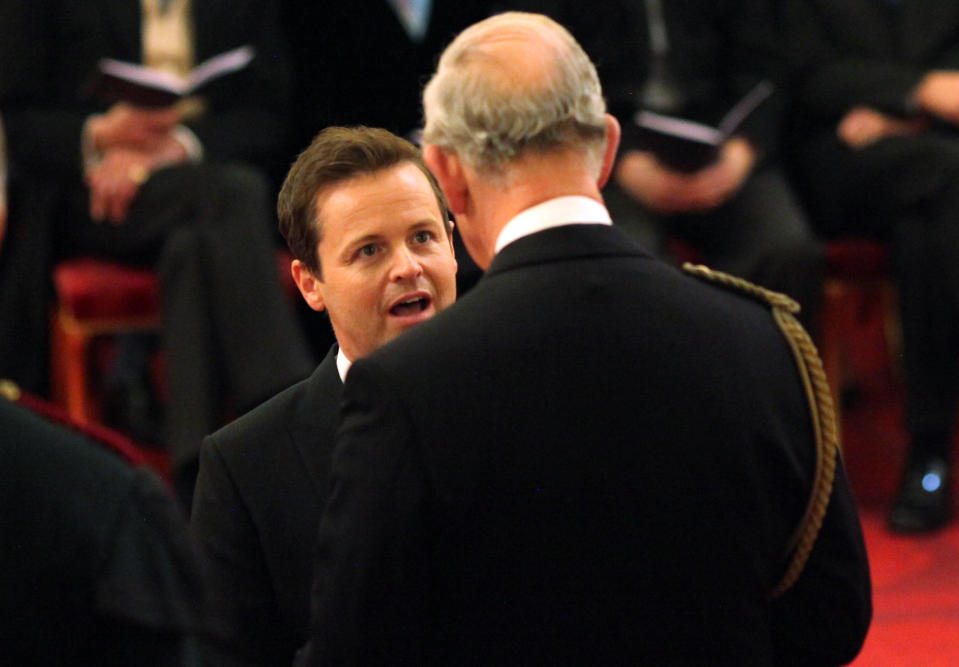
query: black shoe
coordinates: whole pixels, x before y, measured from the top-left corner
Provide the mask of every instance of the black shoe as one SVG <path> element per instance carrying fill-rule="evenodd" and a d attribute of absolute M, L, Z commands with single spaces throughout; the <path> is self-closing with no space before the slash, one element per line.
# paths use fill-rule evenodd
<path fill-rule="evenodd" d="M 927 533 L 943 527 L 952 517 L 952 499 L 949 469 L 945 460 L 937 457 L 931 457 L 911 464 L 907 467 L 900 490 L 894 501 L 887 520 L 888 526 L 893 532 L 908 534 Z"/>

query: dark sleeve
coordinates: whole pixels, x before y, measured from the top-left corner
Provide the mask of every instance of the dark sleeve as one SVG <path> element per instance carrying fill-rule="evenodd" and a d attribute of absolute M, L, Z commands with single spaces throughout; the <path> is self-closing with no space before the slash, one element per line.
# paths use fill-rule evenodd
<path fill-rule="evenodd" d="M 241 23 L 237 25 L 238 18 L 224 19 L 227 25 L 236 25 L 236 33 L 227 41 L 216 43 L 225 50 L 248 43 L 255 48 L 255 58 L 245 69 L 211 84 L 207 92 L 210 110 L 200 118 L 187 124 L 201 140 L 207 158 L 221 160 L 246 160 L 262 165 L 268 164 L 282 154 L 286 142 L 291 110 L 293 79 L 290 49 L 278 15 L 277 3 L 272 0 L 246 1 Z M 212 30 L 224 28 L 204 25 L 197 28 Z M 230 7 L 229 12 L 241 11 Z"/>
<path fill-rule="evenodd" d="M 371 368 L 370 362 L 360 361 L 351 368 L 346 385 L 333 459 L 331 496 L 320 526 L 311 604 L 312 612 L 309 644 L 297 654 L 297 665 L 405 664 L 423 661 L 424 631 L 428 624 L 426 602 L 429 566 L 427 560 L 426 481 L 407 415 L 397 396 Z"/>
<path fill-rule="evenodd" d="M 257 531 L 247 507 L 221 454 L 220 444 L 214 435 L 206 438 L 201 448 L 199 471 L 191 517 L 191 524 L 210 591 L 212 639 L 203 646 L 204 661 L 211 665 L 245 665 L 256 666 L 276 664 L 284 649 L 278 643 L 281 637 L 279 615 L 275 598 Z"/>
<path fill-rule="evenodd" d="M 846 664 L 854 658 L 862 647 L 872 616 L 870 573 L 859 518 L 843 465 L 839 460 L 833 489 L 824 521 L 810 558 L 796 584 L 780 598 L 772 603 L 772 628 L 777 665 L 807 665 Z"/>
<path fill-rule="evenodd" d="M 890 113 L 906 115 L 912 112 L 907 102 L 913 90 L 927 71 L 939 67 L 959 68 L 959 26 L 954 26 L 952 42 L 956 46 L 943 53 L 933 62 L 913 64 L 889 54 L 876 53 L 868 55 L 849 48 L 844 42 L 858 26 L 843 25 L 808 0 L 786 0 L 783 6 L 783 19 L 789 53 L 790 67 L 797 98 L 806 112 L 817 116 L 836 119 L 854 106 L 867 105 Z M 870 11 L 883 11 L 879 2 Z M 860 3 L 866 11 L 870 3 Z"/>
<path fill-rule="evenodd" d="M 135 474 L 128 500 L 121 505 L 96 582 L 93 602 L 94 612 L 99 618 L 96 634 L 90 641 L 98 648 L 93 652 L 104 664 L 183 665 L 199 664 L 198 646 L 206 631 L 205 592 L 190 535 L 179 510 L 166 490 L 152 473 L 142 469 Z"/>

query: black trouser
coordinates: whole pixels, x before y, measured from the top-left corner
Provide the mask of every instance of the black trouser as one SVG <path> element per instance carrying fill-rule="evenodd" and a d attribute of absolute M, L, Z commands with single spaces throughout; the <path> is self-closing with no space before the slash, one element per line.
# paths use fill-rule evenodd
<path fill-rule="evenodd" d="M 918 136 L 886 139 L 856 152 L 841 146 L 832 135 L 808 144 L 802 158 L 813 200 L 822 214 L 816 219 L 825 234 L 856 234 L 889 240 L 893 246 L 899 292 L 907 392 L 906 425 L 913 442 L 913 454 L 932 454 L 948 458 L 959 389 L 959 242 L 959 137 L 933 132 Z"/>

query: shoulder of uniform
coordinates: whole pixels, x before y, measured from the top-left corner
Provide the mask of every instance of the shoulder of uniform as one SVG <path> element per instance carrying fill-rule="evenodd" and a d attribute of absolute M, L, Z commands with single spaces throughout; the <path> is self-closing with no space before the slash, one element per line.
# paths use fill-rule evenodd
<path fill-rule="evenodd" d="M 794 300 L 785 294 L 765 288 L 738 277 L 700 265 L 696 265 L 687 262 L 683 264 L 682 269 L 687 274 L 709 283 L 747 296 L 770 307 L 782 309 L 794 315 L 800 311 L 800 305 Z"/>

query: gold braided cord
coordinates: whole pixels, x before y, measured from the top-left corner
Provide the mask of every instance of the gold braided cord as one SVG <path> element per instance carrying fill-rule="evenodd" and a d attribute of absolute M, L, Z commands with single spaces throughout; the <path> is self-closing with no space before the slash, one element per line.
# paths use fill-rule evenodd
<path fill-rule="evenodd" d="M 802 517 L 786 545 L 785 556 L 791 555 L 785 574 L 770 594 L 771 600 L 780 597 L 795 584 L 807 563 L 819 533 L 827 508 L 835 476 L 837 457 L 840 451 L 837 420 L 831 394 L 820 357 L 810 337 L 793 314 L 799 312 L 799 305 L 787 296 L 761 287 L 739 278 L 701 266 L 686 263 L 683 267 L 688 273 L 712 282 L 728 286 L 747 294 L 771 306 L 774 320 L 789 344 L 797 365 L 810 408 L 816 448 L 816 463 L 811 493 Z"/>

